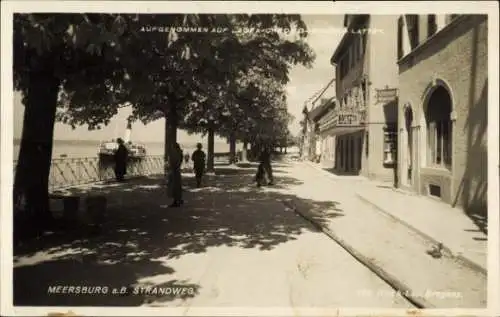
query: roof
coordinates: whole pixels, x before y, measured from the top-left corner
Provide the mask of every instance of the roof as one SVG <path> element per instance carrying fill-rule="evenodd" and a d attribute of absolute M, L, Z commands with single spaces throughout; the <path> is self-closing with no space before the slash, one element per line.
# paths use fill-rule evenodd
<path fill-rule="evenodd" d="M 326 102 L 324 102 L 317 107 L 313 108 L 309 113 L 309 116 L 310 120 L 315 121 L 319 120 L 322 116 L 323 116 L 334 106 L 335 102 L 335 97 L 331 97 L 333 98 L 329 98 Z"/>
<path fill-rule="evenodd" d="M 337 46 L 330 60 L 330 64 L 334 65 L 335 63 L 336 65 L 340 54 L 343 50 L 347 41 L 347 38 L 350 37 L 348 32 L 344 34 L 340 42 Z"/>

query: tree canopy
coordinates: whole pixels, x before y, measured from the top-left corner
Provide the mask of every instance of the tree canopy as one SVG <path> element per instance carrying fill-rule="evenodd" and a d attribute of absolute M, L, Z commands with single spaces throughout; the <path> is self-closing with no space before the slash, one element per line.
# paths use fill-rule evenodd
<path fill-rule="evenodd" d="M 192 131 L 203 130 L 207 122 L 211 121 L 219 134 L 233 133 L 238 135 L 253 134 L 282 131 L 276 120 L 286 118 L 281 90 L 288 81 L 288 70 L 295 64 L 310 66 L 315 56 L 304 40 L 308 32 L 302 32 L 292 39 L 283 30 L 305 30 L 306 26 L 299 15 L 267 14 L 248 15 L 244 14 L 180 14 L 36 13 L 38 14 L 14 14 L 14 88 L 22 92 L 25 109 L 23 131 L 14 190 L 25 194 L 32 209 L 48 210 L 48 180 L 52 150 L 54 124 L 56 119 L 73 126 L 87 124 L 90 130 L 106 125 L 122 106 L 131 106 L 133 110 L 131 119 L 146 123 L 165 116 L 170 130 L 174 135 L 169 142 L 175 141 L 175 131 L 179 127 Z"/>

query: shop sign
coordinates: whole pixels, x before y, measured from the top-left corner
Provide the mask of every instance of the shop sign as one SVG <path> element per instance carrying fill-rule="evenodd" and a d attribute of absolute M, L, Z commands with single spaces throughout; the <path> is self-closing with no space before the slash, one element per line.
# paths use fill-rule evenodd
<path fill-rule="evenodd" d="M 339 126 L 357 126 L 361 125 L 361 120 L 362 114 L 358 112 L 354 111 L 337 111 L 324 118 L 325 120 L 320 123 L 320 130 L 324 130 L 329 128 Z"/>
<path fill-rule="evenodd" d="M 377 93 L 376 98 L 378 103 L 387 103 L 392 101 L 396 99 L 398 95 L 398 89 L 396 88 L 387 88 L 385 89 L 377 89 Z"/>
<path fill-rule="evenodd" d="M 343 111 L 341 112 L 340 112 L 335 116 L 333 120 L 333 124 L 336 126 L 344 126 L 359 125 L 360 123 L 360 118 L 359 113 L 353 112 L 347 112 Z"/>

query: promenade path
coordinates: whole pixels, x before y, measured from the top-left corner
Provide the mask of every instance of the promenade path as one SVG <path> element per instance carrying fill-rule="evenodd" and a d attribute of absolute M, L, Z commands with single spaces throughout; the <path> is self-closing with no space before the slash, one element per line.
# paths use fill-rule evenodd
<path fill-rule="evenodd" d="M 300 198 L 289 189 L 303 184 L 304 180 L 295 177 L 290 164 L 276 163 L 275 167 L 276 185 L 272 191 L 265 188 L 258 189 L 253 182 L 255 167 L 243 168 L 218 167 L 215 175 L 207 177 L 204 188 L 195 189 L 192 175 L 185 175 L 185 205 L 180 208 L 169 208 L 162 177 L 147 177 L 135 179 L 122 184 L 106 184 L 75 188 L 73 192 L 88 192 L 104 194 L 108 200 L 107 218 L 101 234 L 91 235 L 75 232 L 71 234 L 55 234 L 24 245 L 15 250 L 14 276 L 14 304 L 37 306 L 144 306 L 185 307 L 185 315 L 194 307 L 289 307 L 413 308 L 403 297 L 392 296 L 392 290 L 386 283 L 357 261 L 335 242 L 285 206 L 281 201 L 294 199 L 313 210 L 325 210 L 340 207 L 329 199 Z M 100 295 L 48 294 L 49 286 L 98 286 L 121 289 L 127 286 L 129 291 L 122 295 Z M 180 286 L 188 289 L 184 296 L 133 294 L 133 289 L 140 286 L 155 286 L 159 287 Z M 367 296 L 366 290 L 377 290 L 383 296 Z M 318 221 L 328 221 L 327 217 L 318 217 Z"/>

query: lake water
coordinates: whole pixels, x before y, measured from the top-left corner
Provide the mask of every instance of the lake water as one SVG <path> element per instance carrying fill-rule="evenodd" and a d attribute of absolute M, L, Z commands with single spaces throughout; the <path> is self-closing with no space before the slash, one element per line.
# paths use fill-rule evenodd
<path fill-rule="evenodd" d="M 78 140 L 54 140 L 53 153 L 52 157 L 55 158 L 61 157 L 61 155 L 67 155 L 67 157 L 96 157 L 100 141 Z M 147 153 L 147 155 L 164 155 L 164 143 L 140 143 L 145 145 Z M 229 152 L 229 145 L 226 143 L 215 142 L 214 145 L 214 153 Z M 186 153 L 192 153 L 196 147 L 196 143 L 188 143 L 180 144 L 185 154 Z M 19 140 L 14 140 L 14 160 L 17 160 L 20 146 L 19 144 Z M 203 147 L 206 153 L 207 144 L 203 144 Z M 242 148 L 240 144 L 237 148 L 238 149 Z"/>

